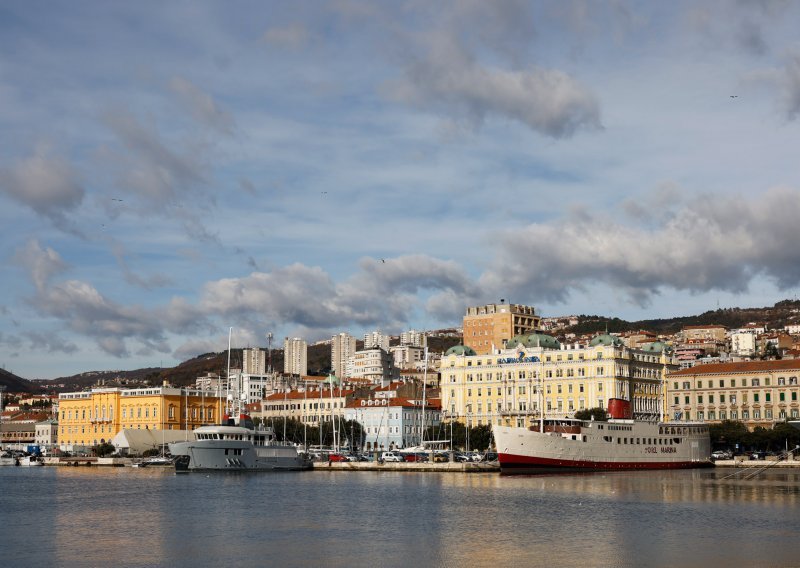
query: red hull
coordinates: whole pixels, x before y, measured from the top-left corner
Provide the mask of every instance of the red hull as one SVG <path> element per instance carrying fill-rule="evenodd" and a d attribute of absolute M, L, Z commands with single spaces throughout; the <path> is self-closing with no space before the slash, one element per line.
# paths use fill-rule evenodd
<path fill-rule="evenodd" d="M 499 453 L 499 460 L 502 473 L 525 473 L 551 471 L 580 470 L 587 471 L 612 470 L 663 469 L 680 469 L 708 467 L 714 464 L 707 462 L 688 461 L 636 462 L 613 462 L 591 461 L 565 460 L 524 456 Z"/>

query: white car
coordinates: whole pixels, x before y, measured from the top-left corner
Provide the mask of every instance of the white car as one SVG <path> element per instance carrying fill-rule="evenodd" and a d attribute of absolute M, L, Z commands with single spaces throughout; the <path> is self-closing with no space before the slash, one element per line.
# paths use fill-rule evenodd
<path fill-rule="evenodd" d="M 383 453 L 381 459 L 385 462 L 403 462 L 405 461 L 401 455 L 395 452 L 389 451 Z"/>

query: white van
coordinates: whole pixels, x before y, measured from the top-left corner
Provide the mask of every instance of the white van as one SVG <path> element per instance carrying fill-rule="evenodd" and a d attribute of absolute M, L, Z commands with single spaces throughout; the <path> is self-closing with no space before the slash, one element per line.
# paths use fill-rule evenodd
<path fill-rule="evenodd" d="M 385 462 L 403 462 L 405 461 L 402 456 L 398 453 L 393 451 L 386 451 L 381 455 L 381 459 Z"/>

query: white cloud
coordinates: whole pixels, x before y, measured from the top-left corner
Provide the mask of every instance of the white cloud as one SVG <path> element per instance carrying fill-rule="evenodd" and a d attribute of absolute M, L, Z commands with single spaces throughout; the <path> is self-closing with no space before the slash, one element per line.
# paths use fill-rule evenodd
<path fill-rule="evenodd" d="M 480 278 L 482 288 L 532 301 L 564 302 L 573 291 L 590 291 L 598 282 L 621 288 L 633 302 L 643 306 L 649 305 L 654 295 L 667 288 L 695 293 L 717 290 L 736 292 L 745 291 L 755 276 L 762 275 L 772 278 L 780 288 L 790 288 L 800 279 L 800 250 L 786 244 L 800 240 L 800 226 L 796 221 L 800 212 L 800 192 L 787 188 L 775 188 L 756 199 L 724 199 L 717 195 L 698 197 L 668 218 L 658 220 L 653 227 L 641 228 L 623 225 L 605 216 L 582 211 L 549 223 L 532 224 L 522 229 L 503 232 L 497 241 L 500 252 L 497 263 Z"/>
<path fill-rule="evenodd" d="M 69 228 L 65 214 L 72 211 L 82 203 L 85 193 L 80 181 L 80 176 L 67 161 L 60 157 L 50 156 L 47 148 L 42 145 L 30 157 L 20 160 L 10 168 L 0 169 L 0 190 L 12 199 L 29 207 L 39 214 L 50 219 L 60 228 Z"/>
<path fill-rule="evenodd" d="M 31 239 L 24 247 L 18 250 L 15 256 L 16 262 L 27 269 L 31 279 L 39 292 L 42 292 L 50 279 L 54 276 L 66 270 L 68 266 L 61 258 L 59 254 L 53 249 L 49 247 L 43 249 L 37 239 Z"/>

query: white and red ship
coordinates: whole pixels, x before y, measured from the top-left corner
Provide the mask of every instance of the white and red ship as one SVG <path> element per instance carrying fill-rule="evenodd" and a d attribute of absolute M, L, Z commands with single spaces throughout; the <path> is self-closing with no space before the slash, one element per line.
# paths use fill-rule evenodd
<path fill-rule="evenodd" d="M 533 473 L 553 471 L 660 469 L 671 469 L 705 467 L 713 465 L 710 459 L 711 447 L 708 427 L 705 423 L 682 421 L 658 422 L 631 420 L 630 402 L 618 399 L 610 399 L 608 412 L 611 417 L 608 421 L 585 421 L 573 419 L 545 419 L 530 427 L 492 426 L 502 474 Z"/>

